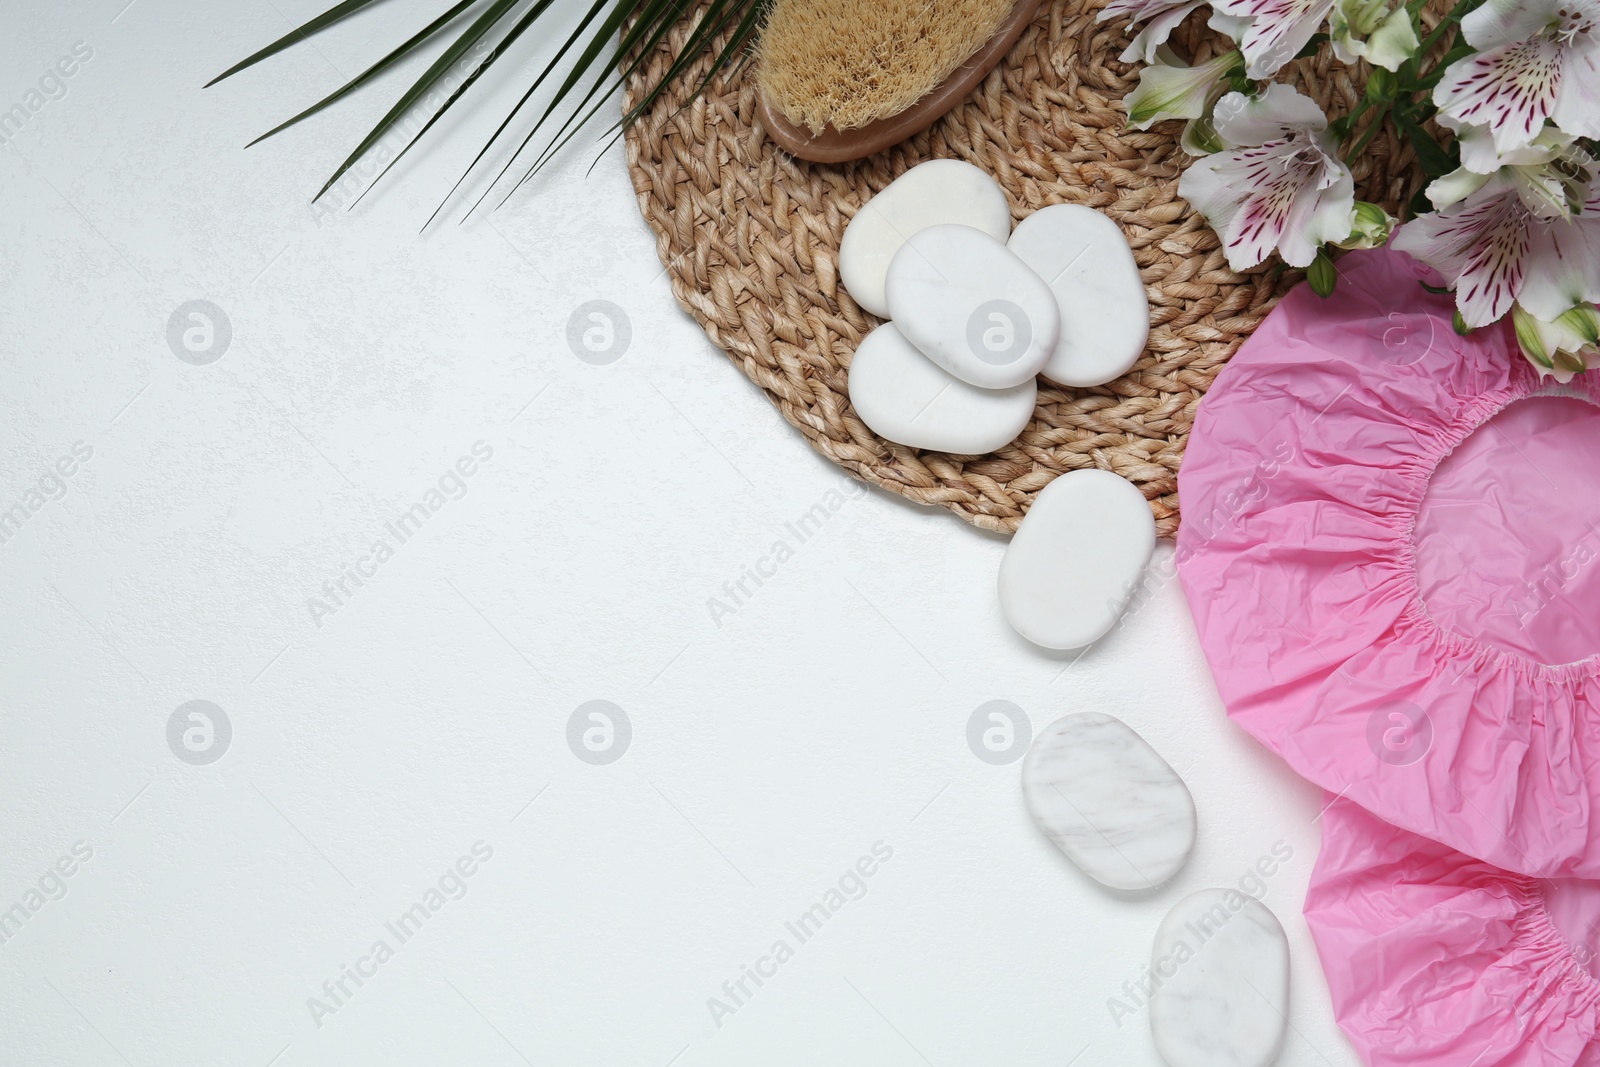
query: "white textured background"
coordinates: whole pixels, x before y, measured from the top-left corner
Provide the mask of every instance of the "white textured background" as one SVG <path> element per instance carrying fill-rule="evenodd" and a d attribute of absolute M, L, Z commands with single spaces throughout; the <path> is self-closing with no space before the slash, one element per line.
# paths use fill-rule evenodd
<path fill-rule="evenodd" d="M 615 151 L 587 173 L 594 139 L 499 211 L 416 231 L 498 112 L 447 127 L 352 213 L 313 211 L 307 198 L 418 67 L 247 153 L 241 146 L 404 38 L 435 5 L 398 0 L 209 91 L 207 78 L 324 7 L 326 0 L 8 2 L 0 8 L 0 109 L 22 104 L 27 121 L 0 153 L 0 506 L 29 512 L 0 549 L 0 910 L 58 888 L 0 947 L 0 1062 L 10 1065 L 608 1064 L 1157 1065 L 1143 1012 L 1116 1024 L 1107 1003 L 1142 972 L 1159 918 L 1186 891 L 1234 883 L 1281 839 L 1294 850 L 1264 898 L 1291 933 L 1294 1012 L 1282 1064 L 1349 1064 L 1298 908 L 1315 854 L 1320 797 L 1227 723 L 1162 547 L 1150 600 L 1080 660 L 1041 653 L 1007 631 L 993 589 L 1003 541 L 877 492 L 855 495 L 720 627 L 707 605 L 805 511 L 848 487 L 675 306 Z M 1175 885 L 1146 900 L 1120 900 L 1083 878 L 1029 823 L 1012 765 L 982 763 L 965 740 L 968 716 L 992 699 L 1013 700 L 1037 726 L 1071 709 L 1109 710 L 1138 728 L 1188 780 L 1201 814 L 1198 851 Z M 718 1027 L 707 1004 L 879 840 L 894 854 L 831 921 Z M 479 840 L 493 856 L 334 1013 L 315 1021 L 307 1002 L 377 939 Z M 307 606 L 480 440 L 493 458 L 320 625 Z M 567 718 L 593 698 L 624 708 L 634 735 L 620 760 L 594 767 L 568 749 Z M 180 361 L 167 342 L 168 317 L 189 300 L 213 301 L 232 325 L 229 348 L 208 366 Z M 168 748 L 168 717 L 194 698 L 220 705 L 234 733 L 221 759 L 192 766 Z M 590 299 L 621 306 L 632 342 L 609 366 L 580 361 L 567 343 L 567 320 Z M 39 98 L 27 95 L 80 42 L 93 56 Z M 93 453 L 58 487 L 49 474 L 79 441 Z M 93 857 L 57 884 L 48 872 L 77 843 Z M 473 99 L 509 102 L 509 70 Z"/>

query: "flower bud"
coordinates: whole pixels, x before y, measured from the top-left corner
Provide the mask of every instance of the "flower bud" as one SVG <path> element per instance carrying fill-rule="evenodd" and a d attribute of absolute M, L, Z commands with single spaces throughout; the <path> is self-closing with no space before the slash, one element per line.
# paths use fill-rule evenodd
<path fill-rule="evenodd" d="M 1587 369 L 1589 360 L 1596 357 L 1596 344 L 1600 337 L 1600 312 L 1591 304 L 1578 304 L 1551 322 L 1541 320 L 1516 303 L 1512 309 L 1513 324 L 1519 345 L 1525 357 L 1539 369 L 1542 377 L 1547 373 L 1563 383 Z"/>
<path fill-rule="evenodd" d="M 1343 249 L 1365 249 L 1384 245 L 1397 222 L 1395 218 L 1378 205 L 1357 200 L 1354 205 L 1354 216 L 1351 234 L 1344 240 L 1336 243 L 1336 247 Z"/>
<path fill-rule="evenodd" d="M 1307 271 L 1306 277 L 1314 292 L 1323 297 L 1329 297 L 1334 290 L 1337 282 L 1337 271 L 1325 250 L 1320 250 Z"/>

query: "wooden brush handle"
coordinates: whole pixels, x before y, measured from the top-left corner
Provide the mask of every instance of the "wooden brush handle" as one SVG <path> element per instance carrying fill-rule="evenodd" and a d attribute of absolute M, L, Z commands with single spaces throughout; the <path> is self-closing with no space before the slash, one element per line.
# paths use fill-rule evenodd
<path fill-rule="evenodd" d="M 1041 0 L 1019 0 L 991 38 L 948 77 L 904 111 L 856 129 L 840 131 L 829 125 L 818 136 L 788 120 L 770 101 L 765 94 L 761 94 L 758 105 L 759 120 L 767 135 L 778 145 L 799 158 L 821 163 L 839 163 L 867 157 L 924 131 L 960 103 L 975 86 L 1001 61 L 1035 16 Z"/>

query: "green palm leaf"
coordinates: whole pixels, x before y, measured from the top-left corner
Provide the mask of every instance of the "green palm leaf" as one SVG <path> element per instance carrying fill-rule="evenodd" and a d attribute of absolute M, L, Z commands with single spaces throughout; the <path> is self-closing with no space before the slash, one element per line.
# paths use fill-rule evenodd
<path fill-rule="evenodd" d="M 247 148 L 265 140 L 323 109 L 367 83 L 387 69 L 408 56 L 417 48 L 473 4 L 477 0 L 461 0 L 420 31 L 331 94 L 248 143 Z"/>
<path fill-rule="evenodd" d="M 329 27 L 377 0 L 345 0 L 321 15 L 316 17 L 226 70 L 207 83 L 205 87 L 209 87 Z"/>
<path fill-rule="evenodd" d="M 564 103 L 573 102 L 576 109 L 549 137 L 547 143 L 513 186 L 508 198 L 593 120 L 614 90 L 638 71 L 696 0 L 591 0 L 581 20 L 485 142 L 440 205 L 443 209 L 509 130 L 532 99 L 576 50 L 570 69 L 550 93 L 517 146 L 467 214 L 508 173 Z M 250 142 L 256 144 L 347 97 L 442 36 L 451 25 L 466 17 L 470 19 L 333 172 L 313 199 L 319 199 L 438 85 L 456 64 L 487 39 L 496 39 L 492 47 L 378 174 L 380 180 L 546 12 L 554 0 L 458 0 L 442 7 L 435 18 L 345 84 Z M 663 92 L 687 75 L 696 62 L 709 55 L 712 67 L 693 90 L 694 97 L 743 53 L 759 27 L 771 0 L 704 0 L 700 20 L 665 72 L 608 131 L 615 137 L 647 113 Z M 207 84 L 211 86 L 300 42 L 379 1 L 345 0 L 234 65 Z M 730 42 L 716 50 L 717 38 L 732 29 Z"/>
<path fill-rule="evenodd" d="M 746 3 L 741 0 L 709 0 L 703 19 L 661 80 L 664 86 L 683 76 L 694 61 L 743 12 L 728 45 L 714 57 L 713 65 L 692 94 L 697 97 L 753 35 L 758 21 L 764 11 L 764 5 Z M 549 144 L 513 189 L 512 194 L 535 173 L 591 119 L 604 104 L 604 96 L 585 111 L 581 110 L 606 86 L 606 78 L 597 78 L 578 105 L 579 110 L 553 135 Z M 653 93 L 623 116 L 619 126 L 638 120 L 656 99 Z M 616 80 L 618 85 L 648 57 L 641 53 L 633 65 Z"/>

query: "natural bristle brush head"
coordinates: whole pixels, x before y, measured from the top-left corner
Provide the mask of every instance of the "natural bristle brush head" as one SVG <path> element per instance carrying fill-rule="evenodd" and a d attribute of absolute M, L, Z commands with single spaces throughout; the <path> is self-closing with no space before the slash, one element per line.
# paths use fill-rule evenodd
<path fill-rule="evenodd" d="M 759 39 L 758 85 L 770 104 L 792 123 L 819 135 L 828 127 L 838 131 L 854 130 L 902 113 L 941 84 L 996 34 L 1016 6 L 1016 0 L 774 0 Z"/>

